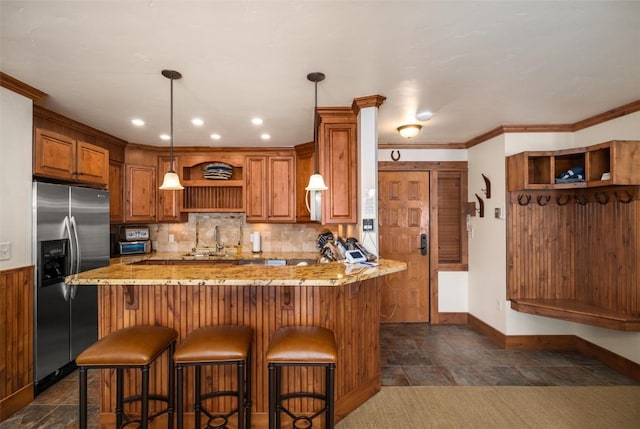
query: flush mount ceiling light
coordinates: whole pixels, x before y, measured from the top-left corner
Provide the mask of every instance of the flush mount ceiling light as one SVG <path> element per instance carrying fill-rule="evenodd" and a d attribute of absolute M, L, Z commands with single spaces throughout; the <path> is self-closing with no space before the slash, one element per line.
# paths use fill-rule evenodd
<path fill-rule="evenodd" d="M 416 119 L 419 121 L 427 121 L 431 119 L 433 115 L 434 114 L 430 111 L 423 111 L 416 114 Z"/>
<path fill-rule="evenodd" d="M 397 128 L 398 131 L 402 137 L 407 138 L 411 138 L 417 135 L 420 131 L 422 127 L 421 125 L 417 124 L 407 124 L 409 125 L 404 125 Z"/>
<path fill-rule="evenodd" d="M 323 191 L 328 189 L 323 178 L 319 172 L 319 156 L 318 152 L 317 123 L 317 88 L 318 82 L 325 80 L 325 74 L 318 72 L 314 72 L 307 75 L 307 79 L 315 84 L 314 122 L 313 132 L 314 136 L 315 166 L 314 174 L 310 176 L 309 182 L 305 190 L 308 191 Z"/>
<path fill-rule="evenodd" d="M 181 190 L 185 188 L 180 184 L 180 180 L 174 169 L 173 142 L 173 80 L 182 78 L 182 76 L 179 72 L 172 70 L 162 70 L 162 75 L 170 80 L 170 154 L 170 167 L 166 174 L 165 174 L 163 182 L 159 189 L 164 190 Z"/>

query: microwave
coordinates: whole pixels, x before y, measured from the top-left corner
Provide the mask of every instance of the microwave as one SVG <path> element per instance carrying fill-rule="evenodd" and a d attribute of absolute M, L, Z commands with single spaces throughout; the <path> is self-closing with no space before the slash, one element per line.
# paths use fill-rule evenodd
<path fill-rule="evenodd" d="M 151 253 L 151 241 L 130 241 L 122 242 L 122 240 L 119 244 L 120 255 L 125 255 Z"/>

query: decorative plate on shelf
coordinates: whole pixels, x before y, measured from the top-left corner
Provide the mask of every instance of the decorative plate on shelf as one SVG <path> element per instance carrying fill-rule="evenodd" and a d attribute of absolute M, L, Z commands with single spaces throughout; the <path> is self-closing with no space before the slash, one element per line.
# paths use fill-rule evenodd
<path fill-rule="evenodd" d="M 233 172 L 233 168 L 231 165 L 221 162 L 214 162 L 206 165 L 203 169 L 203 175 L 205 179 L 214 180 L 227 180 L 231 177 Z"/>

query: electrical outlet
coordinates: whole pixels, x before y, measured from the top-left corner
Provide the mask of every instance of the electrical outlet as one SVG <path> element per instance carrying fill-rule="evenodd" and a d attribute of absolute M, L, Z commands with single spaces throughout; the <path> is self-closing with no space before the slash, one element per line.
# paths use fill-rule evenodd
<path fill-rule="evenodd" d="M 9 242 L 0 242 L 0 260 L 7 260 L 11 259 L 11 243 Z"/>
<path fill-rule="evenodd" d="M 174 234 L 168 234 L 168 242 L 174 242 L 175 240 Z"/>

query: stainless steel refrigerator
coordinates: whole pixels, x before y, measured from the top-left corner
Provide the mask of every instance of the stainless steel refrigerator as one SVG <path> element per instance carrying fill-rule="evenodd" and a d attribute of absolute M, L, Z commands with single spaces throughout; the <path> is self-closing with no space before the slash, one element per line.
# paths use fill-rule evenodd
<path fill-rule="evenodd" d="M 44 389 L 74 369 L 74 360 L 80 352 L 97 340 L 97 286 L 70 287 L 63 281 L 67 275 L 109 265 L 109 192 L 104 190 L 38 182 L 33 182 L 33 217 L 34 227 L 33 258 L 36 267 L 35 282 L 34 376 L 36 394 Z"/>

